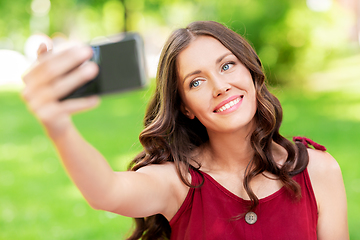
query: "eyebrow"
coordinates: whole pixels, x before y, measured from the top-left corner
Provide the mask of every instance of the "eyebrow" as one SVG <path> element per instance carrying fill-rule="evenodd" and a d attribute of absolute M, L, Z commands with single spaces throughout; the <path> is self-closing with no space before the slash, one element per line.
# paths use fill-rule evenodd
<path fill-rule="evenodd" d="M 197 70 L 188 74 L 183 78 L 183 82 L 185 82 L 186 78 L 191 77 L 189 76 L 195 75 L 201 73 L 201 71 L 199 70 Z"/>
<path fill-rule="evenodd" d="M 228 52 L 221 56 L 216 60 L 216 64 L 220 63 L 226 56 L 234 54 L 232 52 Z M 201 70 L 198 70 L 194 71 L 188 74 L 183 78 L 183 83 L 186 79 L 187 78 L 191 76 L 194 75 L 201 73 Z"/>
<path fill-rule="evenodd" d="M 221 62 L 226 56 L 234 54 L 231 52 L 229 52 L 219 57 L 216 61 L 217 64 Z"/>

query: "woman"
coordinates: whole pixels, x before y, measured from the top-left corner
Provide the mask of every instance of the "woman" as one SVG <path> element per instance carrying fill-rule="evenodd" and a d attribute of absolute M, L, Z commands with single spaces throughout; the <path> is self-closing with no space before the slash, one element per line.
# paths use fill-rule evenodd
<path fill-rule="evenodd" d="M 79 65 L 91 57 L 91 50 L 87 47 L 75 47 L 56 54 L 47 52 L 45 46 L 40 46 L 38 63 L 23 77 L 26 86 L 23 95 L 30 108 L 43 124 L 49 136 L 53 141 L 70 176 L 91 206 L 95 208 L 137 218 L 137 229 L 129 239 L 268 239 L 348 239 L 345 192 L 340 169 L 336 161 L 328 154 L 318 150 L 308 149 L 299 141 L 294 145 L 279 134 L 282 112 L 279 101 L 269 93 L 265 85 L 261 64 L 255 52 L 244 39 L 229 29 L 215 22 L 194 22 L 186 28 L 175 31 L 164 46 L 159 63 L 156 92 L 149 105 L 145 118 L 145 128 L 139 137 L 144 149 L 132 162 L 132 172 L 113 172 L 103 157 L 82 138 L 71 122 L 70 115 L 75 112 L 94 107 L 98 101 L 96 97 L 58 102 L 59 99 L 96 75 L 98 66 L 90 62 Z"/>

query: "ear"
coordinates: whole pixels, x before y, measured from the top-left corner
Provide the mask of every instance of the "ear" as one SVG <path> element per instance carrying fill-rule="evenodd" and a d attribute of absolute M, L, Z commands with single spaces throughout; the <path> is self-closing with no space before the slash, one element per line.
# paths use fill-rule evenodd
<path fill-rule="evenodd" d="M 188 109 L 182 102 L 181 104 L 180 109 L 182 113 L 190 119 L 194 119 L 195 117 L 195 116 L 190 109 Z"/>

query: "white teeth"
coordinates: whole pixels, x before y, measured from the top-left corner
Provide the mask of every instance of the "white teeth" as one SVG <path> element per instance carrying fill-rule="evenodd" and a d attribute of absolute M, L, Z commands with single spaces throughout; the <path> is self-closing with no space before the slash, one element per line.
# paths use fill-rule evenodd
<path fill-rule="evenodd" d="M 217 112 L 221 112 L 226 110 L 240 102 L 241 98 L 240 97 L 236 99 L 232 101 L 231 101 L 223 106 L 217 110 L 215 111 Z"/>

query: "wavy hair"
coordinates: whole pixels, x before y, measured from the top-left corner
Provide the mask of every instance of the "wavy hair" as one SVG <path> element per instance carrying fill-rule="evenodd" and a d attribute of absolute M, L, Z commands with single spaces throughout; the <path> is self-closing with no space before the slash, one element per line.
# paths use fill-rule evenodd
<path fill-rule="evenodd" d="M 181 100 L 177 85 L 178 78 L 177 67 L 177 57 L 197 36 L 209 36 L 215 38 L 234 54 L 246 68 L 250 71 L 256 91 L 257 107 L 255 118 L 256 127 L 250 137 L 251 145 L 255 153 L 245 172 L 243 185 L 251 201 L 248 211 L 254 210 L 259 203 L 259 200 L 252 190 L 249 184 L 254 177 L 267 171 L 275 175 L 296 199 L 301 199 L 301 187 L 291 178 L 305 169 L 308 163 L 308 155 L 304 145 L 296 143 L 297 147 L 291 142 L 279 134 L 279 130 L 282 120 L 282 110 L 279 100 L 269 92 L 265 84 L 265 75 L 263 71 L 261 62 L 251 45 L 242 37 L 233 31 L 219 23 L 211 21 L 198 21 L 190 24 L 185 28 L 178 29 L 172 33 L 162 50 L 157 73 L 155 93 L 148 106 L 144 120 L 144 129 L 140 134 L 139 139 L 144 149 L 130 164 L 129 169 L 133 171 L 150 164 L 161 164 L 167 162 L 173 162 L 182 181 L 189 187 L 195 187 L 187 180 L 186 175 L 191 167 L 197 172 L 201 165 L 193 166 L 189 163 L 192 159 L 191 152 L 208 141 L 207 129 L 196 119 L 190 120 L 180 110 Z M 128 240 L 141 239 L 145 240 L 156 239 L 170 239 L 171 230 L 168 222 L 163 215 L 158 214 L 145 218 L 136 218 L 136 229 Z M 273 141 L 282 146 L 287 152 L 287 159 L 281 167 L 274 160 L 271 147 Z"/>

